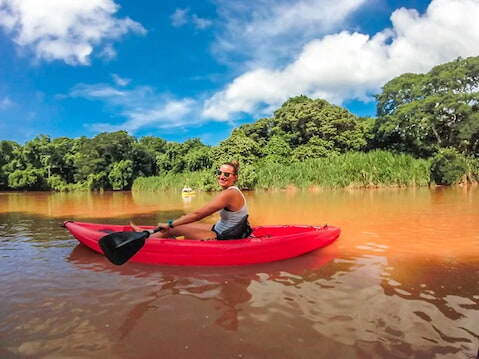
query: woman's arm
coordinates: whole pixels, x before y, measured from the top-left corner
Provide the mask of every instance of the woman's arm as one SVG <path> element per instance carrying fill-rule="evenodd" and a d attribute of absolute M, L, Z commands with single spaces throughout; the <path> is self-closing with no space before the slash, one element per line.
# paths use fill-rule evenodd
<path fill-rule="evenodd" d="M 190 213 L 184 215 L 178 218 L 171 223 L 174 227 L 185 224 L 191 223 L 202 219 L 228 206 L 231 198 L 232 191 L 223 191 L 212 200 L 204 206 Z M 163 227 L 163 225 L 166 229 L 169 225 L 160 222 L 159 227 Z"/>

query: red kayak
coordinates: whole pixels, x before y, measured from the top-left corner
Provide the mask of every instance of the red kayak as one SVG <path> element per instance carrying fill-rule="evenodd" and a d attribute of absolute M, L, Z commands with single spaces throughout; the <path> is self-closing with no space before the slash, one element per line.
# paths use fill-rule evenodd
<path fill-rule="evenodd" d="M 188 265 L 237 265 L 270 262 L 295 257 L 329 245 L 340 236 L 340 228 L 326 225 L 321 227 L 313 226 L 285 225 L 283 226 L 262 226 L 254 227 L 252 235 L 244 239 L 220 241 L 204 241 L 149 238 L 143 248 L 130 259 L 135 262 L 155 264 Z M 80 242 L 95 251 L 103 254 L 98 242 L 103 236 L 113 232 L 132 231 L 131 227 L 127 225 L 113 225 L 68 221 L 63 224 Z M 153 226 L 141 226 L 145 229 L 153 229 Z"/>

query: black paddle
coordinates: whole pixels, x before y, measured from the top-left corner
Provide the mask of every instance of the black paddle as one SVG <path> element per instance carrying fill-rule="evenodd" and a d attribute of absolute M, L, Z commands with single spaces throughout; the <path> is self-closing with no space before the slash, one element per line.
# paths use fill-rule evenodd
<path fill-rule="evenodd" d="M 143 247 L 147 238 L 152 234 L 162 230 L 162 228 L 158 227 L 151 231 L 147 231 L 137 232 L 133 231 L 115 232 L 106 235 L 99 240 L 99 244 L 105 255 L 114 265 L 121 265 L 128 261 L 133 256 Z"/>

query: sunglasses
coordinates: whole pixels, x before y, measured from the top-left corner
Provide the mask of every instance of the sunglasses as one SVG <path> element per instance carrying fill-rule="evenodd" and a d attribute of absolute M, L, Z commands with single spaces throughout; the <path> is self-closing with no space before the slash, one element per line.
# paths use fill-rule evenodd
<path fill-rule="evenodd" d="M 229 178 L 230 175 L 234 175 L 234 173 L 219 171 L 221 170 L 216 170 L 215 173 L 217 176 L 221 176 L 222 175 L 227 178 Z"/>

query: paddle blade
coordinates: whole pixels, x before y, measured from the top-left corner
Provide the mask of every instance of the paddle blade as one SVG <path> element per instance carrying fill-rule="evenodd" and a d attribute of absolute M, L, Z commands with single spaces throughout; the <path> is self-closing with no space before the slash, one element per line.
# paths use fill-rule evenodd
<path fill-rule="evenodd" d="M 146 231 L 142 232 L 116 232 L 108 234 L 100 239 L 99 244 L 105 255 L 114 265 L 121 265 L 128 261 L 133 256 L 145 245 L 145 239 L 149 237 L 150 233 Z"/>

